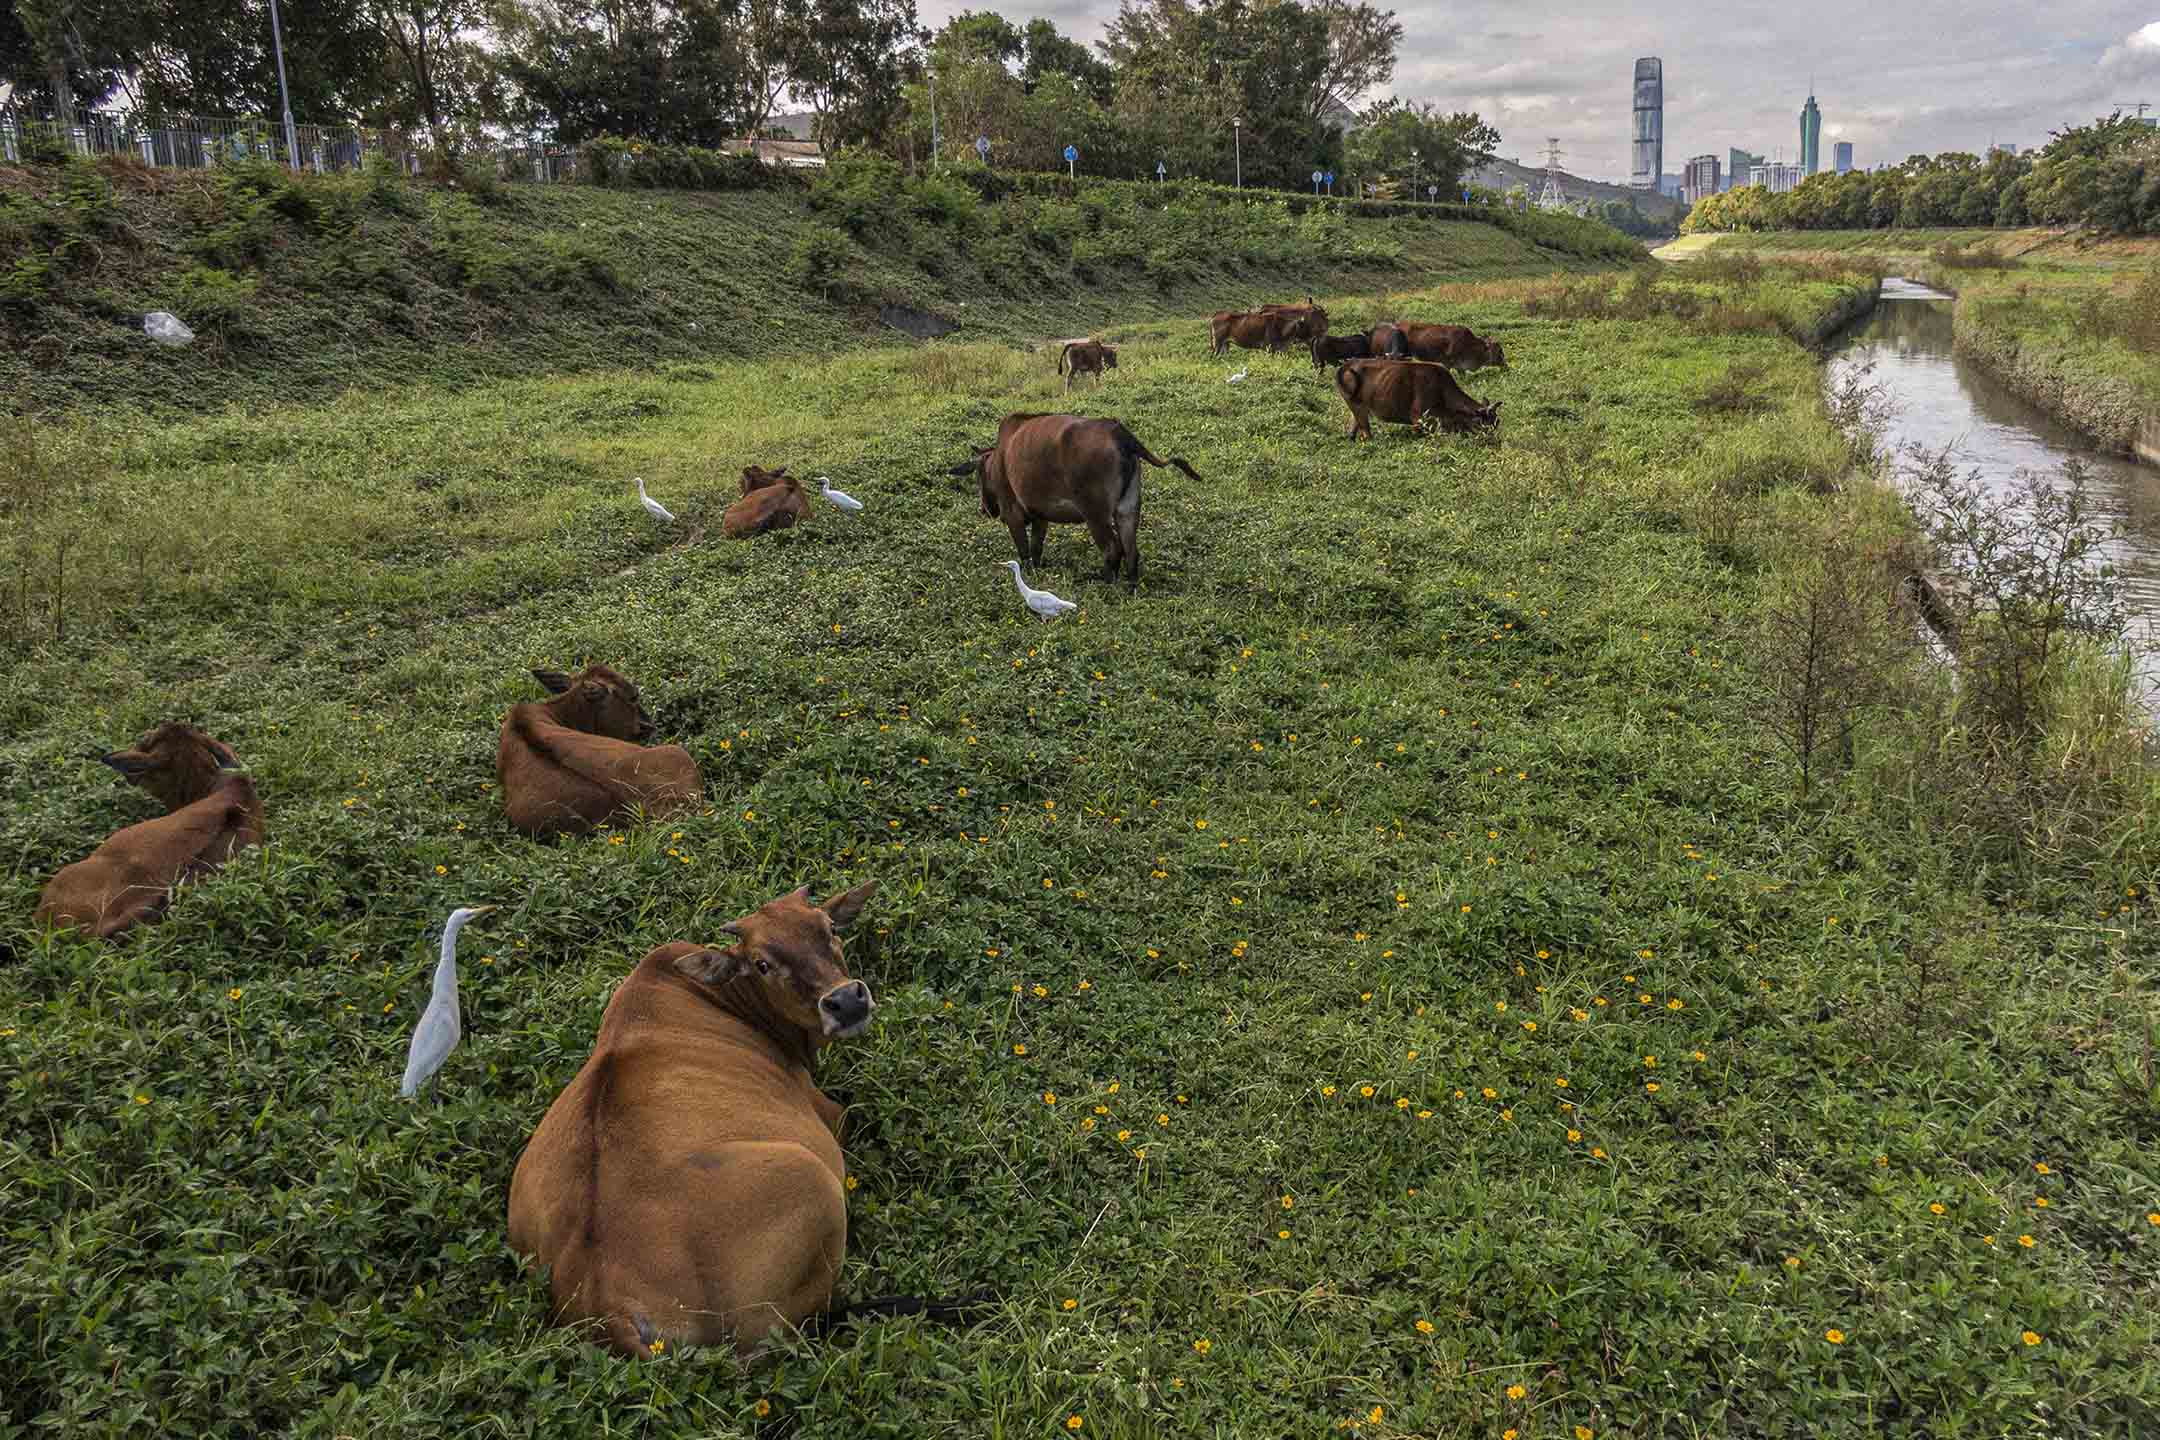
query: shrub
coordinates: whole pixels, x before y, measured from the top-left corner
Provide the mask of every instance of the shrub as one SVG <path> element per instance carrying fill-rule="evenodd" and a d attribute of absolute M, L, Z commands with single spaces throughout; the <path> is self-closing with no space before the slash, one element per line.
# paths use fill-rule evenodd
<path fill-rule="evenodd" d="M 833 294 L 839 279 L 861 255 L 847 235 L 829 226 L 820 226 L 810 230 L 797 241 L 790 255 L 787 266 L 788 277 L 803 288 L 822 293 Z"/>

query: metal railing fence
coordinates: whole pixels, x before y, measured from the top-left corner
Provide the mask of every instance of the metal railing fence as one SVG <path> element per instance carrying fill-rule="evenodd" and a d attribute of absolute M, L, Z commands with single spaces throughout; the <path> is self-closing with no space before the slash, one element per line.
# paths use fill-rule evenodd
<path fill-rule="evenodd" d="M 282 126 L 267 119 L 97 111 L 80 111 L 74 124 L 67 127 L 16 102 L 0 107 L 0 163 L 18 164 L 42 142 L 84 156 L 128 156 L 148 166 L 197 170 L 250 159 L 293 165 Z M 299 167 L 319 173 L 354 170 L 376 157 L 412 174 L 421 173 L 436 148 L 431 137 L 395 129 L 348 125 L 294 125 Z M 499 179 L 558 182 L 576 179 L 578 156 L 573 147 L 466 137 L 458 149 L 461 164 L 493 160 Z"/>

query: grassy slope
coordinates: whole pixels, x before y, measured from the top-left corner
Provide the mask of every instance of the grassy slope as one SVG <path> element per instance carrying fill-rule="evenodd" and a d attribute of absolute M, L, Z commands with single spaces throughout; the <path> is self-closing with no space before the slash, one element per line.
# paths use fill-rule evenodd
<path fill-rule="evenodd" d="M 2156 1117 L 2115 1085 L 2149 980 L 2153 838 L 2132 810 L 2107 846 L 1975 869 L 1891 794 L 1802 808 L 1763 731 L 1746 627 L 1764 575 L 1719 561 L 1682 519 L 1704 484 L 1833 474 L 1811 364 L 1786 341 L 1653 323 L 1525 319 L 1522 288 L 1492 284 L 1404 302 L 1501 332 L 1517 368 L 1470 385 L 1509 404 L 1503 439 L 1348 444 L 1341 404 L 1300 360 L 1258 358 L 1232 388 L 1193 320 L 1130 325 L 1121 371 L 1078 398 L 1207 477 L 1148 476 L 1141 594 L 1104 589 L 1076 530 L 1053 530 L 1045 582 L 1083 607 L 1055 628 L 1027 621 L 997 567 L 1008 541 L 943 469 L 1013 408 L 1059 408 L 1049 361 L 984 344 L 475 385 L 142 426 L 111 451 L 90 504 L 130 507 L 134 601 L 87 582 L 71 634 L 14 662 L 0 726 L 0 1036 L 8 1122 L 0 1131 L 0 1425 L 41 1420 L 68 1433 L 750 1434 L 760 1401 L 801 1434 L 1084 1434 L 1425 1435 L 2000 1433 L 2034 1409 L 2085 1435 L 2155 1430 Z M 877 1324 L 742 1369 L 717 1353 L 625 1365 L 547 1327 L 545 1292 L 504 1251 L 503 1196 L 522 1141 L 585 1055 L 611 985 L 652 944 L 699 934 L 787 886 L 877 877 L 883 887 L 848 956 L 882 998 L 878 1028 L 825 1059 L 825 1083 L 853 1103 L 850 1294 L 998 1289 L 1002 1315 L 970 1334 Z M 182 896 L 170 921 L 110 949 L 47 942 L 22 928 L 44 877 L 146 806 L 80 754 L 169 714 L 190 714 L 239 747 L 268 795 L 274 844 Z M 616 661 L 705 768 L 713 809 L 667 826 L 541 847 L 508 832 L 490 791 L 496 720 L 538 664 Z M 509 908 L 466 940 L 468 1033 L 435 1110 L 393 1096 L 443 914 L 483 899 Z M 871 508 L 753 544 L 697 543 L 746 460 L 829 474 Z M 95 466 L 108 431 L 42 426 L 48 460 Z M 1766 411 L 1706 418 L 1693 400 L 1738 372 Z M 627 495 L 635 472 L 685 517 L 661 534 Z M 1940 941 L 1955 958 L 1917 989 L 1907 950 Z M 199 531 L 233 548 L 193 565 Z"/>
<path fill-rule="evenodd" d="M 1775 256 L 1869 257 L 1958 294 L 1956 314 L 1959 347 L 2030 399 L 2119 448 L 2126 448 L 2147 416 L 2160 411 L 2160 357 L 2119 336 L 2097 332 L 2086 315 L 2095 296 L 2119 303 L 2160 259 L 2160 238 L 2101 239 L 2052 230 L 1974 230 L 1789 232 L 1690 238 L 1704 249 Z M 1943 268 L 1933 257 L 1945 245 L 1995 252 L 2014 263 L 2009 269 Z M 1691 252 L 1666 252 L 1678 260 Z"/>
<path fill-rule="evenodd" d="M 0 389 L 16 412 L 118 402 L 162 411 L 261 406 L 348 388 L 471 382 L 480 378 L 815 353 L 906 339 L 876 320 L 877 299 L 888 298 L 942 313 L 967 337 L 1012 340 L 1078 333 L 1114 321 L 1177 315 L 1369 280 L 1524 275 L 1597 267 L 1481 223 L 1357 219 L 1354 225 L 1400 246 L 1400 262 L 1289 261 L 1273 265 L 1203 264 L 1166 285 L 1114 265 L 1090 274 L 1066 256 L 1031 251 L 1029 283 L 991 275 L 927 224 L 917 253 L 886 233 L 870 235 L 850 281 L 859 295 L 841 304 L 788 278 L 790 252 L 816 224 L 803 190 L 708 194 L 506 185 L 484 197 L 394 180 L 314 181 L 260 200 L 201 176 L 119 171 L 116 198 L 48 299 L 32 307 L 0 305 Z M 27 232 L 9 228 L 8 195 L 56 197 L 63 182 L 53 171 L 0 169 L 0 243 Z M 197 345 L 168 351 L 145 342 L 139 320 L 148 309 L 170 309 L 201 333 Z M 1293 249 L 1297 220 L 1274 217 Z"/>

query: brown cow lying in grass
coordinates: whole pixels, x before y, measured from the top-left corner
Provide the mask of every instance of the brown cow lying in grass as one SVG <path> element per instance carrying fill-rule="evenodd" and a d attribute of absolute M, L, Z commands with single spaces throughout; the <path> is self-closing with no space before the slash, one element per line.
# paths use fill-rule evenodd
<path fill-rule="evenodd" d="M 978 477 L 982 514 L 1005 520 L 1022 564 L 1040 564 L 1047 527 L 1052 522 L 1085 522 L 1103 555 L 1105 581 L 1115 580 L 1122 561 L 1130 587 L 1137 587 L 1140 565 L 1136 540 L 1141 508 L 1139 460 L 1156 467 L 1175 466 L 1197 481 L 1201 478 L 1183 458 L 1159 459 L 1118 420 L 1016 413 L 1001 421 L 996 441 L 972 460 L 949 469 L 949 475 Z"/>
<path fill-rule="evenodd" d="M 1105 368 L 1118 368 L 1117 353 L 1115 347 L 1091 339 L 1083 341 L 1068 341 L 1060 354 L 1059 369 L 1065 376 L 1064 388 L 1069 393 L 1073 380 L 1083 373 L 1093 373 L 1099 381 Z"/>
<path fill-rule="evenodd" d="M 743 470 L 743 498 L 728 507 L 723 515 L 722 531 L 727 538 L 747 538 L 774 530 L 792 527 L 808 515 L 807 499 L 798 482 L 787 474 L 787 467 L 768 472 L 751 465 Z"/>
<path fill-rule="evenodd" d="M 497 774 L 505 809 L 512 824 L 529 835 L 580 833 L 640 809 L 653 818 L 688 808 L 702 799 L 702 780 L 697 765 L 683 747 L 639 745 L 656 729 L 633 684 L 607 666 L 593 665 L 574 678 L 553 670 L 533 670 L 533 677 L 556 698 L 514 705 L 505 720 L 498 745 Z"/>
<path fill-rule="evenodd" d="M 141 736 L 133 748 L 96 757 L 163 802 L 171 813 L 118 830 L 91 855 L 60 870 L 43 890 L 35 915 L 38 924 L 78 929 L 91 938 L 108 939 L 137 923 L 156 919 L 168 904 L 172 886 L 215 869 L 240 849 L 262 841 L 265 814 L 254 784 L 229 748 L 188 723 L 167 722 Z"/>
<path fill-rule="evenodd" d="M 591 1058 L 553 1103 L 517 1163 L 508 1200 L 511 1247 L 549 1267 L 558 1320 L 598 1321 L 606 1342 L 630 1356 L 729 1341 L 745 1353 L 769 1333 L 827 1310 L 844 1256 L 847 1234 L 841 1107 L 819 1091 L 811 1071 L 818 1050 L 867 1029 L 874 1005 L 869 989 L 844 971 L 838 932 L 854 921 L 876 887 L 873 880 L 816 906 L 800 888 L 720 928 L 734 942 L 722 948 L 675 942 L 649 952 L 607 1005 Z"/>
<path fill-rule="evenodd" d="M 1415 426 L 1428 416 L 1448 431 L 1467 431 L 1495 425 L 1501 401 L 1481 406 L 1462 389 L 1445 366 L 1423 362 L 1381 359 L 1347 361 L 1337 372 L 1336 385 L 1354 415 L 1349 439 L 1370 438 L 1370 420 L 1376 415 L 1382 420 Z"/>

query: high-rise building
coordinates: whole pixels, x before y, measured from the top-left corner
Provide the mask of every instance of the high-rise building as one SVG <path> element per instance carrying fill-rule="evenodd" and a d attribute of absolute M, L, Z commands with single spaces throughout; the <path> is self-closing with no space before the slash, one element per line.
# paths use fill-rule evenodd
<path fill-rule="evenodd" d="M 1840 175 L 1848 173 L 1853 170 L 1853 142 L 1835 142 L 1833 149 L 1835 172 Z"/>
<path fill-rule="evenodd" d="M 1684 175 L 1686 201 L 1692 203 L 1719 192 L 1721 185 L 1721 168 L 1719 158 L 1713 153 L 1692 157 L 1687 163 Z"/>
<path fill-rule="evenodd" d="M 1814 95 L 1810 93 L 1800 114 L 1800 148 L 1799 165 L 1803 174 L 1812 175 L 1818 171 L 1821 124 L 1821 114 Z"/>
<path fill-rule="evenodd" d="M 1654 190 L 1659 187 L 1663 174 L 1663 132 L 1662 60 L 1656 57 L 1643 57 L 1636 60 L 1634 74 L 1631 184 L 1636 190 Z"/>
<path fill-rule="evenodd" d="M 1739 188 L 1753 183 L 1751 177 L 1753 169 L 1765 163 L 1765 157 L 1737 148 L 1731 148 L 1728 153 L 1727 176 L 1727 188 Z"/>
<path fill-rule="evenodd" d="M 1796 188 L 1804 177 L 1800 165 L 1781 162 L 1758 164 L 1751 168 L 1749 183 L 1764 187 L 1772 193 L 1786 193 Z"/>

